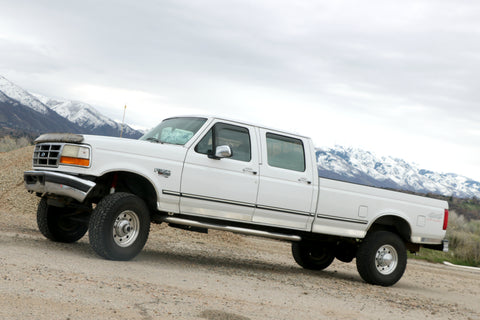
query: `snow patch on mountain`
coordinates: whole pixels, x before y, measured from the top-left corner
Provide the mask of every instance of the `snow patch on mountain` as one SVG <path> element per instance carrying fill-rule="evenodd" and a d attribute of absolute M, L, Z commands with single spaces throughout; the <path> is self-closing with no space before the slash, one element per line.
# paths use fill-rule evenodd
<path fill-rule="evenodd" d="M 78 124 L 83 127 L 83 126 L 95 128 L 104 125 L 108 125 L 116 127 L 118 123 L 103 115 L 90 105 L 83 102 L 51 98 L 38 94 L 34 93 L 32 94 L 54 111 L 71 121 Z"/>
<path fill-rule="evenodd" d="M 12 99 L 10 98 L 2 92 L 0 90 L 0 102 L 6 102 L 10 100 Z"/>
<path fill-rule="evenodd" d="M 25 90 L 11 82 L 4 77 L 0 76 L 0 89 L 5 95 L 34 110 L 43 114 L 48 114 L 50 111 L 48 107 L 40 101 L 34 96 Z"/>

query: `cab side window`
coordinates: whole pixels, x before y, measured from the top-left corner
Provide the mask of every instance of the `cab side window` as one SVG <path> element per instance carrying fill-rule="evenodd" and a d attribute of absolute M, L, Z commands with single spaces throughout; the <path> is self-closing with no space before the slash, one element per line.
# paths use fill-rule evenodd
<path fill-rule="evenodd" d="M 306 168 L 305 161 L 305 156 L 303 142 L 299 139 L 289 137 L 270 133 L 266 133 L 267 149 L 267 158 L 269 166 L 301 172 L 304 172 Z"/>
<path fill-rule="evenodd" d="M 223 123 L 216 123 L 195 147 L 195 152 L 208 155 L 214 153 L 213 148 L 217 146 L 228 145 L 232 151 L 232 155 L 231 159 L 248 162 L 251 160 L 251 142 L 248 128 L 245 128 Z"/>

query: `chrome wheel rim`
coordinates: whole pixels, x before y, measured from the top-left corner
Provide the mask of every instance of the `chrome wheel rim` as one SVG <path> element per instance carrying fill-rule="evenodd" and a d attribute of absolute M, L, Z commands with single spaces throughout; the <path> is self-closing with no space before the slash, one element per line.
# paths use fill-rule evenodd
<path fill-rule="evenodd" d="M 392 273 L 396 268 L 398 264 L 398 254 L 396 250 L 393 246 L 389 245 L 383 245 L 377 250 L 375 258 L 375 264 L 378 272 L 384 275 L 388 275 Z"/>
<path fill-rule="evenodd" d="M 137 238 L 139 234 L 140 225 L 138 215 L 134 212 L 130 210 L 127 210 L 120 213 L 115 220 L 113 227 L 113 237 L 114 241 L 118 246 L 123 247 L 127 247 L 131 245 Z"/>

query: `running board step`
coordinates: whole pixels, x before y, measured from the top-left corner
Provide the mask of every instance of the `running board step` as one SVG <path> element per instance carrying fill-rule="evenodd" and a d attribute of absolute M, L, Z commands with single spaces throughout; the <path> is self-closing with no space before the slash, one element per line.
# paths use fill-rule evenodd
<path fill-rule="evenodd" d="M 193 220 L 186 219 L 169 216 L 166 216 L 161 218 L 162 221 L 170 224 L 179 225 L 192 226 L 190 227 L 201 228 L 219 230 L 248 235 L 270 238 L 279 240 L 292 241 L 297 242 L 302 240 L 300 236 L 270 232 L 259 230 L 237 227 L 222 225 L 215 224 L 211 223 L 200 222 Z"/>

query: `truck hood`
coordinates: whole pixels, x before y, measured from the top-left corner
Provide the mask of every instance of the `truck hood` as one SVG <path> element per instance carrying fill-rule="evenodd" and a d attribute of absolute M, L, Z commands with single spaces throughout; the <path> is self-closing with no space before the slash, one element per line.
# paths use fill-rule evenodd
<path fill-rule="evenodd" d="M 97 153 L 106 153 L 115 156 L 115 154 L 122 155 L 134 155 L 139 157 L 139 159 L 143 157 L 160 157 L 163 159 L 177 161 L 183 161 L 187 150 L 187 148 L 181 145 L 163 144 L 147 141 L 123 138 L 91 135 L 83 135 L 83 139 L 82 144 L 89 145 L 92 149 L 92 155 L 94 158 Z"/>

